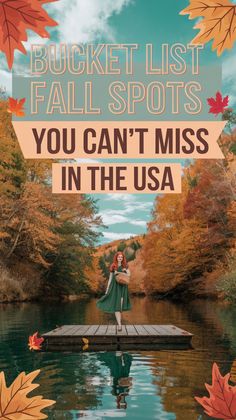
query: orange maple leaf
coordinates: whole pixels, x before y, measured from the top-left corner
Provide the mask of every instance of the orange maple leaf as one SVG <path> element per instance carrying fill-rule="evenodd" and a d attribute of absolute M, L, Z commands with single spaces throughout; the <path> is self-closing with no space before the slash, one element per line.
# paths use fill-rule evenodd
<path fill-rule="evenodd" d="M 49 417 L 42 413 L 41 410 L 54 404 L 56 402 L 52 400 L 47 400 L 40 396 L 26 397 L 29 393 L 39 386 L 38 384 L 34 384 L 32 383 L 36 376 L 39 374 L 40 370 L 37 370 L 25 375 L 25 372 L 21 372 L 11 385 L 7 388 L 6 384 L 4 372 L 0 372 L 0 420 L 13 420 L 20 419 L 25 420 L 40 419 L 44 419 Z"/>
<path fill-rule="evenodd" d="M 8 112 L 13 114 L 19 117 L 23 117 L 25 115 L 24 108 L 24 104 L 26 100 L 25 98 L 20 99 L 20 100 L 9 97 L 9 101 Z"/>
<path fill-rule="evenodd" d="M 0 50 L 6 55 L 9 68 L 12 67 L 14 59 L 14 52 L 16 48 L 25 54 L 27 53 L 22 42 L 28 40 L 26 30 L 31 29 L 43 38 L 51 37 L 44 27 L 48 26 L 56 26 L 57 24 L 47 13 L 43 8 L 41 4 L 52 2 L 49 0 L 0 0 Z"/>
<path fill-rule="evenodd" d="M 190 5 L 179 13 L 182 15 L 189 14 L 189 19 L 203 17 L 194 27 L 195 28 L 201 30 L 191 42 L 194 44 L 205 44 L 211 40 L 213 40 L 212 49 L 217 51 L 217 55 L 221 55 L 225 49 L 231 49 L 236 39 L 236 5 L 228 0 L 190 0 Z"/>
<path fill-rule="evenodd" d="M 31 336 L 29 336 L 29 340 L 28 345 L 30 350 L 41 350 L 41 344 L 43 343 L 44 339 L 43 337 L 38 337 L 38 331 Z"/>
<path fill-rule="evenodd" d="M 235 420 L 236 416 L 236 386 L 230 386 L 228 382 L 231 374 L 228 374 L 223 377 L 220 373 L 219 368 L 215 362 L 212 369 L 212 385 L 205 384 L 210 396 L 208 397 L 195 397 L 196 401 L 203 406 L 205 412 L 208 416 L 218 418 L 220 419 Z"/>

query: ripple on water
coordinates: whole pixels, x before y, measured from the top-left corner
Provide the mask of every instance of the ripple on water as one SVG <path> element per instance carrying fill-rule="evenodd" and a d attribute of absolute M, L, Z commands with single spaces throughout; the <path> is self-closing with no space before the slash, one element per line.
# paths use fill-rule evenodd
<path fill-rule="evenodd" d="M 211 368 L 214 361 L 218 363 L 223 374 L 228 372 L 236 355 L 236 334 L 235 329 L 236 311 L 231 311 L 215 302 L 197 302 L 186 305 L 177 305 L 170 302 L 151 302 L 147 299 L 134 298 L 132 312 L 125 315 L 126 323 L 163 324 L 174 324 L 193 333 L 193 349 L 186 351 L 138 351 L 120 353 L 110 352 L 86 353 L 33 353 L 28 350 L 28 336 L 36 331 L 43 332 L 48 331 L 58 325 L 80 323 L 112 322 L 112 316 L 101 315 L 97 310 L 95 300 L 79 303 L 42 305 L 38 304 L 8 305 L 0 308 L 0 370 L 4 370 L 9 384 L 22 371 L 29 372 L 36 369 L 41 369 L 39 380 L 41 394 L 48 398 L 56 400 L 56 405 L 47 412 L 50 420 L 87 418 L 85 419 L 106 419 L 119 418 L 134 419 L 183 420 L 196 419 L 203 412 L 192 397 L 205 394 L 204 383 L 211 380 Z M 126 393 L 122 408 L 117 408 L 117 395 Z M 130 377 L 128 384 L 123 380 Z"/>

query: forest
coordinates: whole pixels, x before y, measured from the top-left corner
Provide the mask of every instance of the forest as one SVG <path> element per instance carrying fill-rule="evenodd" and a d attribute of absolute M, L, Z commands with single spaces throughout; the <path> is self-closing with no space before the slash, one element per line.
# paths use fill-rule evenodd
<path fill-rule="evenodd" d="M 134 294 L 147 294 L 159 298 L 220 297 L 235 301 L 236 297 L 236 134 L 235 128 L 236 116 L 232 109 L 228 109 L 222 117 L 228 121 L 226 131 L 222 133 L 218 141 L 225 156 L 225 160 L 196 160 L 186 163 L 183 169 L 182 182 L 182 194 L 157 195 L 154 203 L 152 215 L 145 235 L 98 246 L 102 224 L 96 201 L 91 196 L 80 194 L 51 194 L 51 160 L 24 160 L 11 123 L 11 117 L 7 110 L 7 101 L 2 99 L 0 103 L 0 290 L 0 301 L 5 302 L 52 298 L 63 299 L 71 296 L 98 295 L 104 292 L 107 282 L 109 266 L 116 251 L 121 250 L 125 252 L 131 272 L 130 292 Z"/>
<path fill-rule="evenodd" d="M 183 169 L 182 182 L 182 194 L 157 195 L 155 200 L 151 219 L 147 228 L 147 234 L 121 242 L 117 241 L 98 248 L 94 256 L 93 270 L 89 272 L 90 282 L 94 284 L 96 291 L 104 290 L 104 282 L 108 275 L 108 268 L 116 251 L 123 250 L 127 258 L 131 272 L 131 282 L 129 286 L 131 293 L 151 295 L 157 298 L 186 299 L 199 297 L 210 298 L 224 298 L 232 302 L 236 302 L 236 155 L 236 114 L 232 109 L 228 109 L 223 115 L 223 119 L 228 121 L 226 128 L 218 140 L 220 146 L 226 159 L 212 160 L 199 160 L 187 161 Z M 135 250 L 132 244 L 134 239 L 138 246 Z"/>
<path fill-rule="evenodd" d="M 0 104 L 0 137 L 1 141 L 0 148 L 0 279 L 1 283 L 0 292 L 0 301 L 12 301 L 32 299 L 44 296 L 60 297 L 70 293 L 86 293 L 90 290 L 85 277 L 85 268 L 92 264 L 92 258 L 96 242 L 99 236 L 98 228 L 102 223 L 101 218 L 97 215 L 98 211 L 95 201 L 90 197 L 75 194 L 71 195 L 52 194 L 50 181 L 51 173 L 51 160 L 24 160 L 11 123 L 11 117 L 7 110 L 7 101 L 2 100 Z"/>
<path fill-rule="evenodd" d="M 148 231 L 143 249 L 143 258 L 146 274 L 144 282 L 146 291 L 152 294 L 185 296 L 192 293 L 199 295 L 203 294 L 216 295 L 223 291 L 229 298 L 236 286 L 230 279 L 235 277 L 236 271 L 236 201 L 236 162 L 235 155 L 236 131 L 221 134 L 219 142 L 225 156 L 225 160 L 196 160 L 184 168 L 182 179 L 182 194 L 157 197 L 155 201 L 152 219 L 148 225 Z"/>

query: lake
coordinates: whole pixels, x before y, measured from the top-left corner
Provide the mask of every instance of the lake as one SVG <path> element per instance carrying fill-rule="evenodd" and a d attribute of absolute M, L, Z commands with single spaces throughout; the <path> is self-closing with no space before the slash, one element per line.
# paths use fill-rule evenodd
<path fill-rule="evenodd" d="M 41 368 L 38 382 L 40 383 L 39 394 L 47 398 L 56 400 L 56 404 L 46 411 L 50 419 L 77 419 L 81 417 L 97 420 L 123 418 L 127 419 L 190 420 L 210 419 L 203 413 L 203 409 L 194 401 L 194 396 L 206 395 L 204 382 L 211 382 L 211 372 L 213 361 L 217 362 L 222 374 L 229 372 L 236 357 L 236 307 L 213 301 L 197 300 L 187 304 L 179 304 L 167 301 L 156 301 L 149 298 L 134 297 L 132 300 L 133 310 L 124 314 L 125 323 L 148 324 L 174 324 L 193 333 L 193 349 L 173 351 L 134 351 L 125 352 L 71 353 L 54 353 L 32 352 L 28 351 L 28 336 L 37 331 L 43 333 L 63 324 L 103 324 L 115 322 L 113 315 L 101 313 L 96 307 L 96 300 L 92 299 L 67 303 L 29 303 L 0 305 L 0 369 L 5 372 L 8 385 L 22 371 L 29 372 Z M 117 396 L 121 391 L 126 394 L 120 402 L 120 408 L 117 407 Z M 130 377 L 128 384 L 120 379 L 125 376 Z"/>

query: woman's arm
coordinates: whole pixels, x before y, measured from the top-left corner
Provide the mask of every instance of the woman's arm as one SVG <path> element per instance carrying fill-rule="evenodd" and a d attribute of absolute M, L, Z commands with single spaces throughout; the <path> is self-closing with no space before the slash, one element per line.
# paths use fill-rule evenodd
<path fill-rule="evenodd" d="M 112 278 L 113 273 L 111 271 L 110 273 L 107 287 L 105 294 L 107 294 L 107 293 L 109 289 L 109 288 Z"/>
<path fill-rule="evenodd" d="M 127 267 L 121 271 L 125 272 L 124 273 L 130 276 L 130 271 L 128 267 Z"/>

